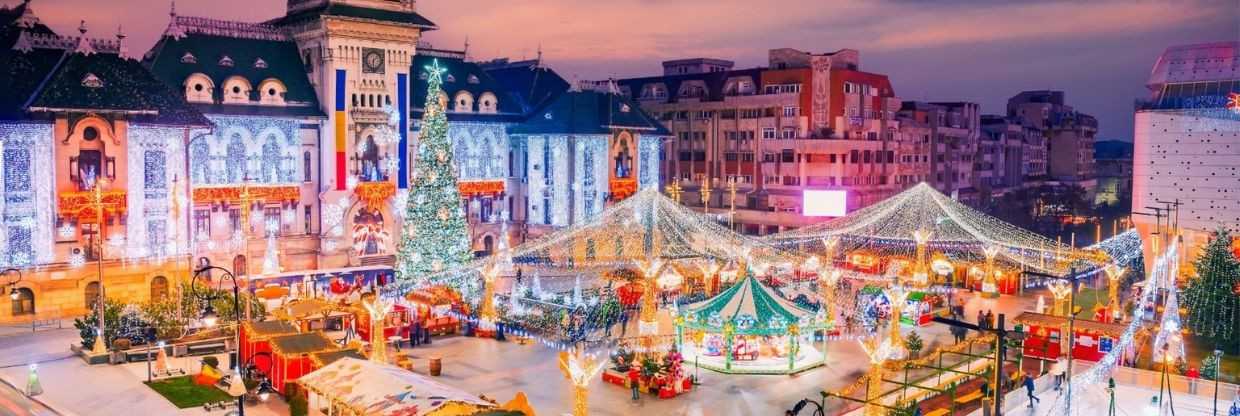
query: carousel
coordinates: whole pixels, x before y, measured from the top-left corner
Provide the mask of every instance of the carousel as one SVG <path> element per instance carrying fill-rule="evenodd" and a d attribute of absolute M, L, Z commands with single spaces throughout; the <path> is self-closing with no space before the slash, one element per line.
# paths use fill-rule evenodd
<path fill-rule="evenodd" d="M 787 300 L 750 274 L 712 299 L 689 305 L 676 319 L 679 349 L 683 354 L 685 362 L 724 373 L 763 374 L 792 374 L 825 364 L 825 340 L 821 350 L 813 345 L 815 331 L 826 331 L 829 326 L 825 321 L 825 315 L 802 308 Z"/>

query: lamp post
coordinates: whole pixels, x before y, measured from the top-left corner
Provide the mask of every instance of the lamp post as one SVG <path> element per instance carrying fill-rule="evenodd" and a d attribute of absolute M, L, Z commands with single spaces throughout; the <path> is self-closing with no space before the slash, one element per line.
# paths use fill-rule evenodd
<path fill-rule="evenodd" d="M 711 187 L 711 182 L 708 178 L 703 178 L 702 183 L 700 189 L 700 197 L 703 204 L 703 213 L 708 215 L 709 211 L 709 204 L 712 192 Z"/>
<path fill-rule="evenodd" d="M 1215 363 L 1214 378 L 1215 383 L 1214 389 L 1213 408 L 1212 415 L 1217 416 L 1218 414 L 1218 398 L 1219 382 L 1221 367 L 1221 362 L 1222 350 L 1217 349 L 1213 351 L 1214 363 Z"/>
<path fill-rule="evenodd" d="M 735 230 L 734 223 L 735 225 L 736 206 L 737 184 L 736 176 L 728 179 L 727 184 L 730 197 L 729 222 L 729 229 Z"/>
<path fill-rule="evenodd" d="M 103 273 L 105 226 L 104 222 L 103 191 L 108 184 L 108 180 L 103 177 L 97 177 L 92 186 L 93 204 L 96 211 L 97 231 L 99 250 L 97 254 L 98 291 L 96 304 L 97 312 L 97 329 L 96 340 L 91 353 L 102 354 L 106 352 L 105 312 L 106 306 L 105 301 L 106 297 L 104 288 Z"/>
<path fill-rule="evenodd" d="M 209 327 L 215 326 L 218 322 L 219 317 L 211 303 L 219 296 L 210 292 L 203 294 L 195 293 L 194 284 L 199 275 L 208 274 L 213 270 L 219 270 L 223 272 L 222 282 L 225 277 L 233 282 L 233 310 L 238 326 L 235 331 L 236 346 L 240 349 L 240 341 L 239 336 L 242 319 L 240 304 L 239 282 L 233 273 L 227 269 L 218 266 L 206 265 L 196 270 L 190 280 L 190 289 L 192 298 L 203 300 L 205 304 L 201 317 L 203 324 Z M 243 358 L 238 350 L 235 372 L 230 380 L 228 394 L 237 398 L 238 416 L 244 416 L 244 396 L 247 391 L 241 373 L 244 368 Z"/>
<path fill-rule="evenodd" d="M 0 272 L 0 276 L 6 276 L 10 273 L 13 272 L 17 273 L 17 279 L 9 282 L 4 283 L 3 287 L 8 287 L 11 300 L 16 301 L 20 299 L 20 293 L 15 285 L 23 279 L 21 271 L 15 268 L 8 268 Z"/>

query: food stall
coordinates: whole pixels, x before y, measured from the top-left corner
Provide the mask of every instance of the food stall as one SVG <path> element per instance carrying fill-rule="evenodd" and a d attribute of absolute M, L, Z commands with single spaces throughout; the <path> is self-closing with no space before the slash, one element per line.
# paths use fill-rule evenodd
<path fill-rule="evenodd" d="M 287 335 L 271 338 L 270 342 L 272 357 L 272 367 L 269 375 L 273 388 L 282 394 L 287 394 L 286 384 L 314 370 L 315 366 L 311 358 L 312 354 L 338 350 L 340 347 L 320 332 Z"/>
<path fill-rule="evenodd" d="M 345 357 L 301 377 L 297 382 L 309 392 L 310 415 L 373 416 L 456 416 L 473 415 L 486 410 L 496 408 L 496 404 L 464 391 L 449 386 L 426 376 L 405 370 L 395 366 L 349 357 Z"/>
<path fill-rule="evenodd" d="M 1022 325 L 1028 335 L 1023 342 L 1023 351 L 1025 356 L 1053 360 L 1062 356 L 1065 348 L 1063 334 L 1067 331 L 1068 321 L 1066 317 L 1029 312 L 1025 312 L 1015 318 L 1014 323 Z M 1075 340 L 1072 358 L 1093 361 L 1098 361 L 1106 354 L 1111 351 L 1112 347 L 1123 334 L 1126 329 L 1126 325 L 1081 319 L 1076 319 L 1073 325 Z"/>

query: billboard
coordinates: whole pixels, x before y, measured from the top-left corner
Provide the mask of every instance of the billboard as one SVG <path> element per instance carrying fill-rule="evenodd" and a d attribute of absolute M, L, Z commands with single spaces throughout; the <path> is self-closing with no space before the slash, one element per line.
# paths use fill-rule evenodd
<path fill-rule="evenodd" d="M 803 207 L 802 211 L 804 216 L 815 217 L 838 217 L 845 216 L 847 212 L 847 191 L 843 190 L 803 190 Z"/>

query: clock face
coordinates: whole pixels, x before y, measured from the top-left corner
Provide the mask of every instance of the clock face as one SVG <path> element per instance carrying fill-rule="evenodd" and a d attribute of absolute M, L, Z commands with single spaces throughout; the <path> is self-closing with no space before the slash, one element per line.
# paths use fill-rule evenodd
<path fill-rule="evenodd" d="M 382 49 L 368 49 L 363 50 L 363 73 L 384 73 L 384 55 Z"/>

